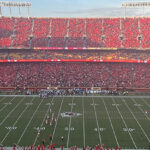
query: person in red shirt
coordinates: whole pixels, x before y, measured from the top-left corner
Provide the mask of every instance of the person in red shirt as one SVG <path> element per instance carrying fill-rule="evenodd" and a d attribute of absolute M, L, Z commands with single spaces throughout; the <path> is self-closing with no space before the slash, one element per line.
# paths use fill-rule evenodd
<path fill-rule="evenodd" d="M 42 142 L 43 147 L 45 144 L 45 139 L 43 137 Z"/>
<path fill-rule="evenodd" d="M 38 145 L 38 150 L 40 150 L 40 145 Z"/>
<path fill-rule="evenodd" d="M 52 139 L 52 134 L 49 134 L 49 138 L 51 142 Z"/>
<path fill-rule="evenodd" d="M 64 146 L 62 144 L 61 149 L 62 150 L 63 150 Z"/>

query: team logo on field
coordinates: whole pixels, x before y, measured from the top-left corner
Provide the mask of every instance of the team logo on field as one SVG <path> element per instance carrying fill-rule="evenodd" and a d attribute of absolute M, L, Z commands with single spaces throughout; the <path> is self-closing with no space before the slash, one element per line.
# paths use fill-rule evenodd
<path fill-rule="evenodd" d="M 83 114 L 71 112 L 65 112 L 60 114 L 62 115 L 60 116 L 65 117 L 74 117 L 81 116 Z"/>

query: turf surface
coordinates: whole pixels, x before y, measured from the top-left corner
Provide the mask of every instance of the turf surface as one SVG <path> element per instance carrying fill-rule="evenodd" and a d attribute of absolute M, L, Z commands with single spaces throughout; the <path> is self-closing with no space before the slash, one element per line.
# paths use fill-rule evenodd
<path fill-rule="evenodd" d="M 15 143 L 21 146 L 27 146 L 31 144 L 37 145 L 41 143 L 42 138 L 45 138 L 46 142 L 45 145 L 52 143 L 56 143 L 56 147 L 60 147 L 62 145 L 67 148 L 75 145 L 81 148 L 81 147 L 89 145 L 93 147 L 97 144 L 105 144 L 106 147 L 114 147 L 119 146 L 127 149 L 148 148 L 150 144 L 150 97 L 56 97 L 45 99 L 41 99 L 38 97 L 15 97 L 0 97 L 0 143 L 6 146 L 11 146 Z M 54 112 L 54 117 L 58 120 L 51 126 L 45 124 L 45 119 L 47 115 L 51 116 L 50 109 Z M 51 142 L 49 139 L 49 135 L 51 132 L 53 135 L 53 139 Z M 61 114 L 69 111 L 69 115 L 62 117 Z M 40 137 L 37 136 L 37 131 L 38 127 L 40 130 Z M 61 136 L 63 136 L 65 140 L 61 141 Z M 72 118 L 68 116 L 73 115 Z"/>

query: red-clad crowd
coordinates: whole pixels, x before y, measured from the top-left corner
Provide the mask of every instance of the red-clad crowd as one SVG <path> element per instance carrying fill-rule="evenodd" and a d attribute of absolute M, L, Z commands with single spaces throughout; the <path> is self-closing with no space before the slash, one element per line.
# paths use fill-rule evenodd
<path fill-rule="evenodd" d="M 63 150 L 65 149 L 63 145 L 61 146 L 59 147 L 61 148 L 55 148 L 55 144 L 53 144 L 45 146 L 43 144 L 41 145 L 35 146 L 31 145 L 28 147 L 22 147 L 14 145 L 12 149 L 15 150 L 54 150 L 58 149 Z M 93 148 L 89 146 L 83 147 L 83 150 L 93 150 L 91 149 L 96 150 L 121 150 L 121 148 L 119 147 L 110 147 L 112 148 L 105 147 L 104 143 L 101 147 L 98 143 L 98 145 L 95 145 Z M 78 148 L 77 146 L 73 146 L 68 149 L 73 150 L 77 150 L 82 148 Z M 3 146 L 0 146 L 0 150 L 7 150 L 7 148 Z"/>
<path fill-rule="evenodd" d="M 46 62 L 41 63 L 0 63 L 0 87 L 46 87 L 50 86 L 57 87 L 105 87 L 103 88 L 112 87 L 119 87 L 140 88 L 150 88 L 150 65 L 148 64 L 121 63 L 97 63 L 69 62 L 52 62 L 50 63 Z"/>
<path fill-rule="evenodd" d="M 81 18 L 77 18 L 79 19 L 73 18 L 14 18 L 0 17 L 0 47 L 13 47 L 22 48 L 45 47 L 91 47 L 120 48 L 150 48 L 150 40 L 149 32 L 150 28 L 149 21 L 150 23 L 150 18 Z"/>

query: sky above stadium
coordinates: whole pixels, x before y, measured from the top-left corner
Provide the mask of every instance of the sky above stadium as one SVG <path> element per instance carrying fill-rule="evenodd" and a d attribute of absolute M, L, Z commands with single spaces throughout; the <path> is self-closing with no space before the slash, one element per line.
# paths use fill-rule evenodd
<path fill-rule="evenodd" d="M 25 1 L 33 3 L 30 11 L 30 16 L 43 17 L 117 17 L 124 16 L 124 9 L 120 7 L 123 2 L 131 2 L 143 1 L 141 0 L 95 0 L 2 0 L 5 1 L 18 1 L 23 2 Z M 127 11 L 127 15 L 130 16 L 138 16 L 142 15 L 142 9 L 135 9 L 128 9 Z M 9 9 L 7 8 L 2 8 L 3 14 L 4 15 L 9 15 Z M 18 14 L 18 9 L 13 8 L 12 10 L 13 16 L 17 16 Z M 22 16 L 26 16 L 27 12 L 26 9 L 22 9 Z M 145 15 L 150 15 L 148 9 L 145 9 Z M 146 0 L 149 1 L 150 3 L 150 0 Z"/>

